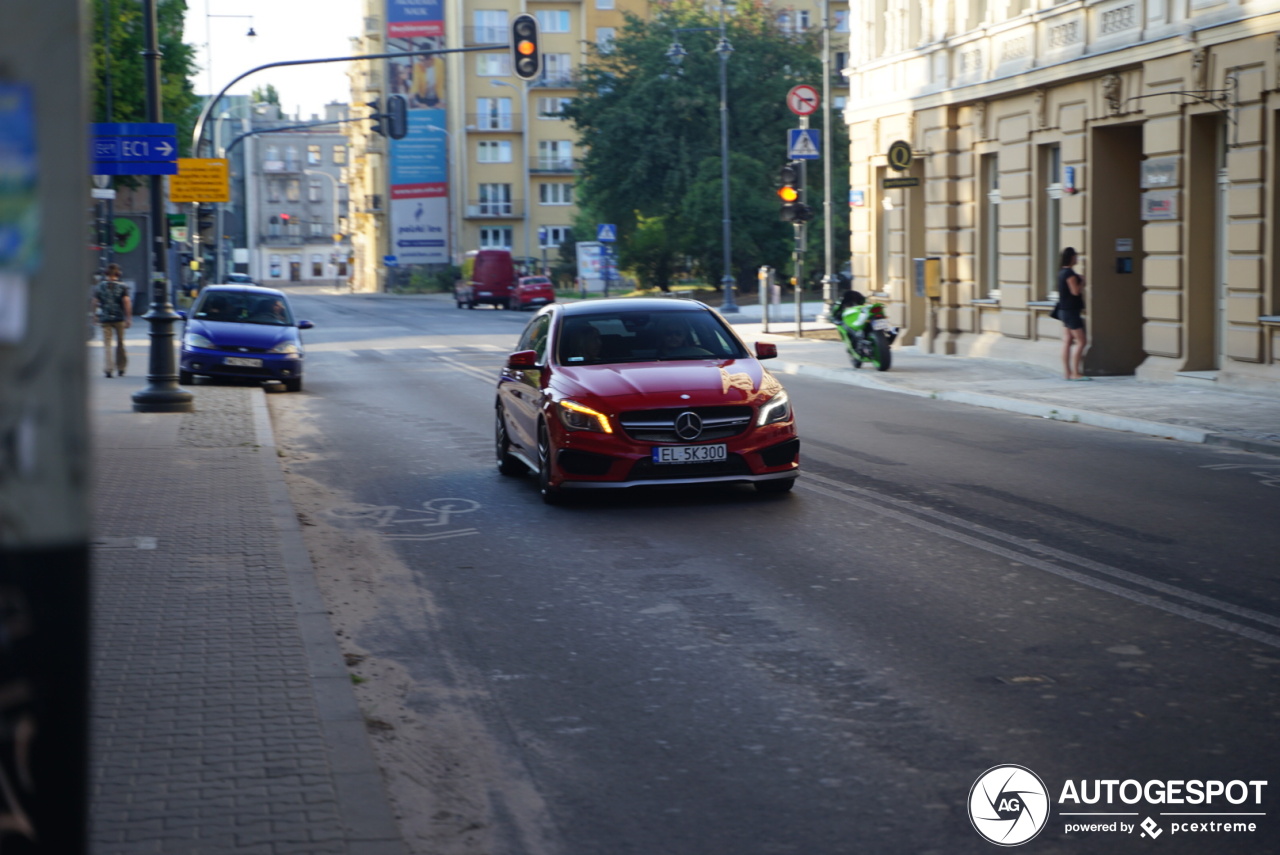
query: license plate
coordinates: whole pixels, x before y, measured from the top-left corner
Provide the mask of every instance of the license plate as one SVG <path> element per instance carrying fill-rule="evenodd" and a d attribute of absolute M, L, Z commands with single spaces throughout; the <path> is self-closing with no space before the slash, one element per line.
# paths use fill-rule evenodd
<path fill-rule="evenodd" d="M 231 357 L 224 357 L 224 364 L 229 366 L 261 368 L 263 364 L 263 360 L 255 358 Z"/>
<path fill-rule="evenodd" d="M 876 330 L 886 330 L 891 328 L 890 322 L 886 319 L 876 319 L 872 321 L 872 328 Z"/>
<path fill-rule="evenodd" d="M 660 446 L 652 449 L 652 459 L 655 464 L 678 464 L 723 461 L 727 459 L 727 446 L 723 444 L 712 444 L 710 445 L 673 446 Z"/>

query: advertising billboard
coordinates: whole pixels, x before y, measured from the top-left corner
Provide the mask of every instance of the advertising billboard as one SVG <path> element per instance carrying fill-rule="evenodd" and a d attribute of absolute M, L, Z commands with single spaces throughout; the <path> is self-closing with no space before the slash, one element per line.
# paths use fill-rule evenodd
<path fill-rule="evenodd" d="M 450 257 L 448 218 L 449 214 L 448 157 L 445 93 L 445 65 L 443 57 L 419 56 L 388 60 L 388 95 L 403 95 L 407 102 L 407 134 L 403 139 L 389 141 L 390 252 L 396 256 L 400 265 L 449 263 Z M 444 48 L 444 12 L 441 0 L 387 0 L 386 11 L 388 52 Z"/>

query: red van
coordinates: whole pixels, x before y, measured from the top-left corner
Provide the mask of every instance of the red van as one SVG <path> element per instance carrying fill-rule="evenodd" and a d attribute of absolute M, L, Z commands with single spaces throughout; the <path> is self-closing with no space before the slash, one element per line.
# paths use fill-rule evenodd
<path fill-rule="evenodd" d="M 464 265 L 464 279 L 454 295 L 458 308 L 474 309 L 477 304 L 490 304 L 497 308 L 506 308 L 516 284 L 516 273 L 511 253 L 507 250 L 480 250 L 474 255 L 474 265 Z M 467 267 L 471 268 L 468 274 Z"/>

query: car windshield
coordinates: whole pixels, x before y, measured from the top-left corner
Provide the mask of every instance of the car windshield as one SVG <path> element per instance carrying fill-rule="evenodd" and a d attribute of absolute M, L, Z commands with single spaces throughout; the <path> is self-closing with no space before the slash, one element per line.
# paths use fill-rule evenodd
<path fill-rule="evenodd" d="M 564 322 L 558 338 L 558 363 L 565 365 L 576 365 L 675 360 L 744 358 L 748 355 L 738 341 L 719 319 L 705 311 L 663 311 L 655 312 L 614 311 L 569 317 Z"/>
<path fill-rule="evenodd" d="M 193 317 L 199 320 L 286 326 L 292 326 L 294 322 L 288 306 L 281 297 L 275 296 L 232 291 L 205 291 L 193 312 Z"/>

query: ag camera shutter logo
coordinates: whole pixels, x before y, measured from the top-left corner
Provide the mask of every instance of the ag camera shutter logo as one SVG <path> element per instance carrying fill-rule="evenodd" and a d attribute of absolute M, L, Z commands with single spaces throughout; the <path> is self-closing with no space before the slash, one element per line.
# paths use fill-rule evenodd
<path fill-rule="evenodd" d="M 1040 777 L 1025 767 L 1014 765 L 1000 765 L 987 770 L 975 782 L 970 792 L 968 807 L 971 822 L 978 833 L 992 843 L 1003 846 L 1016 846 L 1033 839 L 1047 824 L 1050 802 L 1046 786 Z"/>

